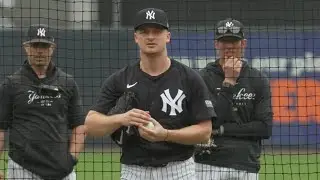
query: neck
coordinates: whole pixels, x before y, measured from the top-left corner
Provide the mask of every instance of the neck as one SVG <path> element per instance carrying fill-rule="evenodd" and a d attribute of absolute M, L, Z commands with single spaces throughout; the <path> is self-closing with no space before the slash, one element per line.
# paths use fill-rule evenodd
<path fill-rule="evenodd" d="M 224 58 L 220 58 L 219 61 L 220 66 L 223 66 L 225 61 Z"/>
<path fill-rule="evenodd" d="M 168 70 L 171 64 L 171 62 L 167 55 L 167 53 L 162 53 L 159 57 L 159 54 L 151 55 L 147 55 L 140 52 L 140 66 L 141 70 L 148 74 L 152 76 L 157 76 L 163 73 Z"/>
<path fill-rule="evenodd" d="M 46 76 L 46 74 L 48 66 L 31 66 L 33 70 L 36 74 L 38 77 L 38 78 L 42 79 L 40 78 L 45 78 Z"/>
<path fill-rule="evenodd" d="M 30 64 L 30 61 L 29 63 L 34 72 L 36 73 L 37 77 L 41 79 L 41 78 L 45 78 L 46 77 L 46 73 L 48 68 L 48 65 L 44 66 L 38 66 Z"/>

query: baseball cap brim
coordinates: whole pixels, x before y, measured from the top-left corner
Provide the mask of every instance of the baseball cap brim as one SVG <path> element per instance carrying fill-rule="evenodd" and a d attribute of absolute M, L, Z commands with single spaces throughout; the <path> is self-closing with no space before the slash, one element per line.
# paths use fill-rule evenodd
<path fill-rule="evenodd" d="M 163 29 L 167 29 L 169 28 L 165 25 L 161 23 L 157 22 L 146 22 L 148 23 L 143 23 L 139 24 L 134 27 L 135 30 L 139 29 L 141 26 L 148 26 L 148 25 L 152 26 L 156 25 L 157 26 L 165 28 Z"/>
<path fill-rule="evenodd" d="M 223 34 L 218 36 L 217 35 L 216 40 L 240 40 L 244 39 L 244 37 L 240 35 L 234 34 Z"/>
<path fill-rule="evenodd" d="M 46 39 L 42 39 L 38 38 L 40 39 L 34 39 L 24 42 L 23 44 L 38 43 L 42 43 L 55 44 L 55 43 Z"/>

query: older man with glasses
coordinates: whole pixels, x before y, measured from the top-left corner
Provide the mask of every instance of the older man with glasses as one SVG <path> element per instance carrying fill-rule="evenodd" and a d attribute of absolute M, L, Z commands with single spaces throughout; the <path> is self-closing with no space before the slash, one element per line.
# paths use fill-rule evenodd
<path fill-rule="evenodd" d="M 208 64 L 200 73 L 206 84 L 210 92 L 211 99 L 218 117 L 212 121 L 213 127 L 212 139 L 205 145 L 202 144 L 198 146 L 195 156 L 197 179 L 202 180 L 214 179 L 215 180 L 258 180 L 258 173 L 260 169 L 260 164 L 259 159 L 261 152 L 261 141 L 270 137 L 272 124 L 272 118 L 273 114 L 271 104 L 271 95 L 269 81 L 260 71 L 250 66 L 243 58 L 244 53 L 247 43 L 244 32 L 244 26 L 237 20 L 229 18 L 218 22 L 216 28 L 214 45 L 217 51 L 218 59 L 214 62 Z"/>

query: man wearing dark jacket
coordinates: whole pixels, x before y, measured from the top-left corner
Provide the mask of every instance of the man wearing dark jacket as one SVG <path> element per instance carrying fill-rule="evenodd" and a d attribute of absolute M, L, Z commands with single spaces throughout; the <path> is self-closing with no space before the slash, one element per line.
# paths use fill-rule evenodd
<path fill-rule="evenodd" d="M 52 56 L 56 43 L 51 30 L 47 25 L 41 24 L 30 25 L 23 47 L 26 51 L 27 59 L 18 71 L 11 75 L 6 77 L 4 81 L 0 86 L 0 139 L 0 156 L 3 150 L 4 140 L 4 132 L 9 129 L 9 143 L 7 179 L 60 180 L 76 180 L 76 175 L 73 169 L 77 162 L 77 159 L 84 146 L 85 134 L 84 119 L 82 109 L 81 98 L 79 94 L 78 85 L 72 76 L 64 72 L 53 63 Z"/>
<path fill-rule="evenodd" d="M 213 120 L 213 130 L 212 139 L 208 144 L 199 146 L 195 156 L 197 176 L 199 180 L 258 180 L 258 173 L 260 169 L 260 165 L 259 160 L 261 152 L 261 141 L 270 137 L 272 132 L 272 120 L 273 114 L 271 104 L 271 95 L 269 81 L 260 71 L 251 67 L 242 59 L 246 45 L 246 41 L 243 30 L 243 25 L 238 21 L 230 18 L 218 22 L 215 34 L 215 47 L 220 58 L 213 63 L 209 63 L 200 73 L 207 85 L 217 114 L 217 119 Z"/>

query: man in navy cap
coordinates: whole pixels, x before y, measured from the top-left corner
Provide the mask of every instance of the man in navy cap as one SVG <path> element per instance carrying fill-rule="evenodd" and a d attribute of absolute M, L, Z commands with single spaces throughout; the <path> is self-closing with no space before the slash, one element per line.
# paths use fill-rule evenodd
<path fill-rule="evenodd" d="M 215 39 L 214 43 L 219 58 L 214 62 L 208 64 L 200 73 L 210 91 L 210 95 L 217 114 L 217 118 L 213 120 L 213 131 L 211 143 L 204 147 L 200 147 L 195 155 L 197 179 L 202 180 L 214 179 L 217 180 L 258 180 L 258 173 L 260 169 L 260 164 L 259 159 L 262 147 L 261 143 L 263 139 L 267 139 L 271 136 L 272 128 L 272 119 L 273 115 L 271 103 L 271 96 L 269 80 L 264 74 L 257 69 L 251 67 L 243 58 L 247 40 L 245 39 L 244 26 L 237 20 L 229 18 L 218 22 L 215 32 Z"/>
<path fill-rule="evenodd" d="M 27 55 L 27 58 L 21 68 L 12 75 L 8 76 L 0 86 L 0 137 L 3 137 L 5 130 L 9 130 L 9 157 L 7 175 L 7 179 L 32 179 L 39 180 L 43 179 L 47 180 L 52 179 L 75 180 L 76 176 L 73 169 L 77 162 L 78 157 L 83 148 L 85 136 L 84 131 L 84 119 L 81 106 L 81 101 L 77 84 L 71 75 L 67 74 L 57 67 L 55 65 L 52 60 L 52 55 L 56 45 L 52 30 L 46 25 L 42 24 L 30 25 L 27 33 L 26 40 L 23 45 Z M 0 147 L 3 147 L 3 140 Z M 70 130 L 72 133 L 70 137 Z"/>
<path fill-rule="evenodd" d="M 100 136 L 113 134 L 122 127 L 122 133 L 116 141 L 121 143 L 122 149 L 121 165 L 121 180 L 188 180 L 195 180 L 195 168 L 193 159 L 194 145 L 199 143 L 208 141 L 211 133 L 211 120 L 215 115 L 204 81 L 194 70 L 168 57 L 166 44 L 170 42 L 171 35 L 169 31 L 169 25 L 166 13 L 162 10 L 154 8 L 146 8 L 137 13 L 134 29 L 134 38 L 140 49 L 140 61 L 126 67 L 107 78 L 102 87 L 96 103 L 88 114 L 86 120 L 89 135 Z M 122 94 L 131 92 L 137 97 L 132 109 L 125 112 L 113 115 L 108 115 L 109 111 L 116 105 Z"/>

